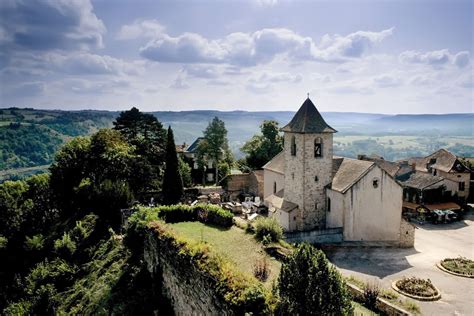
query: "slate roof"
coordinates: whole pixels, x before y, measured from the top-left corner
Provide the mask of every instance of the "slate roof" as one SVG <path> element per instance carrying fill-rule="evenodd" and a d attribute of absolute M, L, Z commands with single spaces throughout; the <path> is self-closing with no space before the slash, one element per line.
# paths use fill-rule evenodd
<path fill-rule="evenodd" d="M 469 169 L 457 159 L 457 156 L 445 149 L 439 149 L 439 150 L 430 155 L 423 158 L 410 158 L 408 161 L 409 164 L 415 164 L 417 171 L 429 172 L 428 167 L 442 171 L 447 172 L 469 172 Z M 461 170 L 453 169 L 456 163 L 461 163 Z"/>
<path fill-rule="evenodd" d="M 263 166 L 263 169 L 265 169 L 276 172 L 284 175 L 285 163 L 284 151 L 281 151 L 280 153 L 276 155 L 273 159 Z"/>
<path fill-rule="evenodd" d="M 422 190 L 429 187 L 434 188 L 440 187 L 440 186 L 444 185 L 444 180 L 442 177 L 434 176 L 430 174 L 420 173 L 413 173 L 407 181 L 406 181 L 400 183 L 405 187 L 413 188 Z"/>
<path fill-rule="evenodd" d="M 331 185 L 331 189 L 338 192 L 345 193 L 349 189 L 363 177 L 368 171 L 372 169 L 375 164 L 374 162 L 367 161 L 348 158 L 343 158 L 342 162 L 334 177 Z"/>
<path fill-rule="evenodd" d="M 283 198 L 284 194 L 284 190 L 283 189 L 274 194 L 273 194 L 269 196 L 264 200 L 272 204 L 272 206 L 276 208 L 285 212 L 290 212 L 297 208 L 299 206 L 298 205 L 287 200 Z"/>
<path fill-rule="evenodd" d="M 204 139 L 204 137 L 198 137 L 187 149 L 186 151 L 189 152 L 195 152 L 200 142 L 200 141 Z"/>
<path fill-rule="evenodd" d="M 307 98 L 290 122 L 280 130 L 284 132 L 305 133 L 333 133 L 338 132 L 327 124 L 324 120 L 321 115 L 312 102 L 309 98 Z"/>

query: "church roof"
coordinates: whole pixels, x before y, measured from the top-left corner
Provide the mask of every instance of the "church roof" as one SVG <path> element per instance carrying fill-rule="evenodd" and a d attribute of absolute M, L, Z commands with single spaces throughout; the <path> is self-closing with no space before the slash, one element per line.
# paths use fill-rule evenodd
<path fill-rule="evenodd" d="M 349 189 L 363 177 L 375 164 L 374 162 L 359 160 L 348 158 L 344 158 L 341 163 L 339 168 L 333 178 L 331 189 L 338 192 L 345 193 Z"/>
<path fill-rule="evenodd" d="M 327 124 L 324 120 L 321 115 L 312 102 L 309 98 L 307 98 L 290 122 L 285 126 L 281 130 L 285 132 L 304 133 L 333 133 L 338 132 Z"/>
<path fill-rule="evenodd" d="M 284 151 L 281 151 L 280 153 L 276 155 L 273 159 L 263 166 L 263 169 L 265 169 L 276 172 L 284 175 L 285 163 Z"/>
<path fill-rule="evenodd" d="M 298 205 L 285 199 L 283 196 L 284 196 L 284 190 L 282 189 L 276 193 L 271 195 L 264 199 L 266 201 L 272 204 L 272 206 L 282 211 L 286 212 L 290 212 L 297 208 L 299 206 Z"/>

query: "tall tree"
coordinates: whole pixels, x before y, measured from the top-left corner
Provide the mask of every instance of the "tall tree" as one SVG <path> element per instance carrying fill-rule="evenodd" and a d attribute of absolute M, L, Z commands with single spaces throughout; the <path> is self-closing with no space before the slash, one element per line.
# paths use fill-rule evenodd
<path fill-rule="evenodd" d="M 279 309 L 279 314 L 284 315 L 352 315 L 352 308 L 350 296 L 340 275 L 334 267 L 330 265 L 323 252 L 306 243 L 299 245 L 292 255 L 288 257 L 286 261 L 282 266 L 278 281 L 278 287 L 281 299 Z"/>
<path fill-rule="evenodd" d="M 135 146 L 138 154 L 146 156 L 149 161 L 154 165 L 159 165 L 163 164 L 164 160 L 166 136 L 166 131 L 156 117 L 150 114 L 140 112 L 137 108 L 133 107 L 132 109 L 121 113 L 113 123 L 114 125 L 114 129 L 118 130 L 126 139 L 131 144 Z"/>
<path fill-rule="evenodd" d="M 260 169 L 283 149 L 283 139 L 279 132 L 278 122 L 271 120 L 265 120 L 260 127 L 261 131 L 261 134 L 255 135 L 248 141 L 244 145 L 241 150 L 246 153 L 245 162 L 250 169 Z"/>
<path fill-rule="evenodd" d="M 173 133 L 173 132 L 170 126 L 168 129 L 166 152 L 166 163 L 164 176 L 163 181 L 163 202 L 168 205 L 175 204 L 179 202 L 183 194 L 183 184 L 181 176 L 179 170 L 179 165 Z"/>
<path fill-rule="evenodd" d="M 198 157 L 212 160 L 215 166 L 215 180 L 217 185 L 219 179 L 218 166 L 221 162 L 225 160 L 227 164 L 232 163 L 232 156 L 229 150 L 227 135 L 227 131 L 225 127 L 225 123 L 216 116 L 209 124 L 203 133 L 205 138 L 199 144 L 197 149 L 198 153 Z"/>

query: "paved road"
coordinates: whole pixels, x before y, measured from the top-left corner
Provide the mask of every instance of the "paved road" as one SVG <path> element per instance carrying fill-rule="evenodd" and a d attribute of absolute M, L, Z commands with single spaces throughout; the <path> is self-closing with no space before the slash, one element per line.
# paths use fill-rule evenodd
<path fill-rule="evenodd" d="M 423 315 L 474 315 L 474 279 L 458 277 L 443 272 L 434 265 L 444 258 L 462 256 L 472 259 L 474 258 L 474 213 L 472 212 L 462 221 L 450 224 L 438 225 L 425 224 L 417 229 L 415 235 L 415 246 L 411 249 L 379 248 L 338 248 L 328 252 L 328 257 L 340 270 L 345 275 L 353 275 L 359 279 L 371 281 L 377 278 L 383 288 L 390 288 L 391 282 L 404 276 L 415 276 L 431 279 L 434 285 L 440 289 L 442 297 L 439 301 L 431 302 L 416 302 L 420 307 Z"/>

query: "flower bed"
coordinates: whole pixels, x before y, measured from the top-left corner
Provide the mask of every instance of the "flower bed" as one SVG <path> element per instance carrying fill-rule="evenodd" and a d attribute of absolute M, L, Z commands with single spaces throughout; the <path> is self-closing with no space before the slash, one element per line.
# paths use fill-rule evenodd
<path fill-rule="evenodd" d="M 407 278 L 405 277 L 392 283 L 392 287 L 398 292 L 404 295 L 414 299 L 425 301 L 430 301 L 440 299 L 441 295 L 438 289 L 433 285 L 429 279 L 422 279 L 414 277 Z"/>
<path fill-rule="evenodd" d="M 457 258 L 448 258 L 441 261 L 437 266 L 442 270 L 449 273 L 456 275 L 470 278 L 474 278 L 474 261 L 463 257 L 459 257 Z"/>

